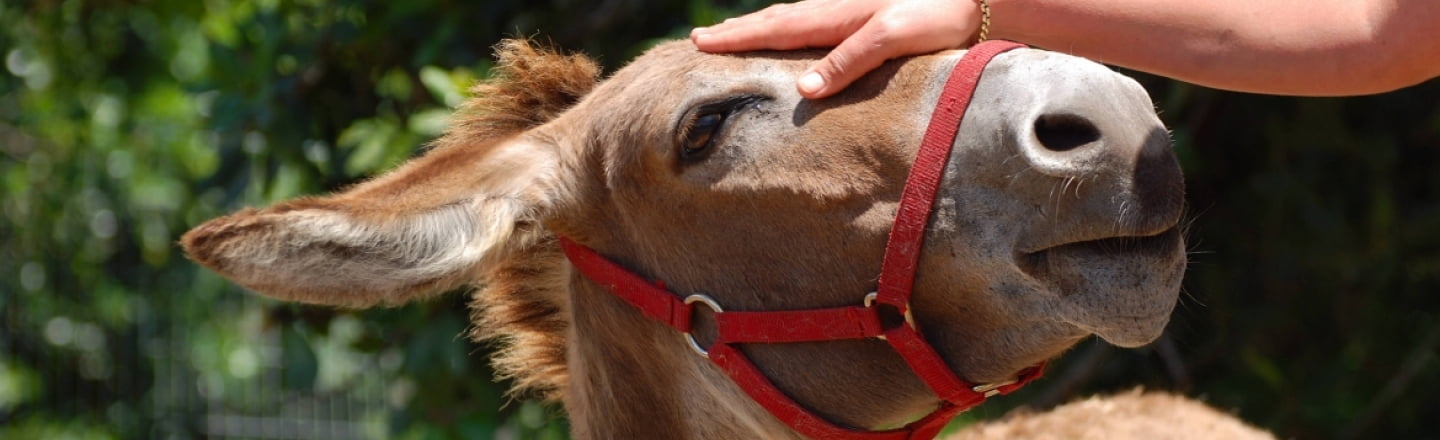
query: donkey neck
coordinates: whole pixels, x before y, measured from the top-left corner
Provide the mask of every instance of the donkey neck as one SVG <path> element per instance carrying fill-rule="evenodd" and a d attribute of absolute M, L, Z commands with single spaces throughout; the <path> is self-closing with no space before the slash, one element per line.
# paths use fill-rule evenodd
<path fill-rule="evenodd" d="M 576 438 L 655 438 L 678 439 L 721 438 L 800 438 L 795 433 L 753 402 L 712 364 L 689 350 L 679 334 L 636 313 L 632 307 L 576 273 L 569 281 L 573 313 L 567 353 L 571 379 L 565 401 Z"/>

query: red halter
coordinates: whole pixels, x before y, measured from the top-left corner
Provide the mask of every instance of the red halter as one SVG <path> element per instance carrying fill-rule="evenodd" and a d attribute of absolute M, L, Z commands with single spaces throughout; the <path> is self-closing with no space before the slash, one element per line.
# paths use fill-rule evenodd
<path fill-rule="evenodd" d="M 1014 381 L 975 386 L 959 378 L 918 332 L 908 305 L 924 232 L 952 144 L 983 69 L 996 54 L 1024 46 L 1014 42 L 990 41 L 972 47 L 957 64 L 946 83 L 905 186 L 894 225 L 888 239 L 877 289 L 854 306 L 790 311 L 724 311 L 712 298 L 698 294 L 682 299 L 658 283 L 652 283 L 583 246 L 561 236 L 560 242 L 568 259 L 582 274 L 640 310 L 643 314 L 685 334 L 693 350 L 713 361 L 755 401 L 797 432 L 812 438 L 872 440 L 927 439 L 935 436 L 951 418 L 997 394 L 1006 394 L 1039 377 L 1044 363 L 1024 370 Z M 880 431 L 858 430 L 833 424 L 798 404 L 773 385 L 735 345 L 746 343 L 785 343 L 876 338 L 886 340 L 914 372 L 944 402 L 932 413 L 899 429 Z M 690 335 L 695 302 L 714 311 L 718 337 L 708 350 L 701 348 Z M 904 323 L 885 329 L 878 314 L 879 303 L 893 308 L 905 318 Z"/>

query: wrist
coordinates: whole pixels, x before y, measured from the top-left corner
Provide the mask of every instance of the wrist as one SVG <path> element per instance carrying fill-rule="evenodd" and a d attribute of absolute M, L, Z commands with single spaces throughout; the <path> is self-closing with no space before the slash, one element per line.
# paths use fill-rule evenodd
<path fill-rule="evenodd" d="M 977 3 L 979 14 L 979 25 L 974 40 L 975 44 L 983 42 L 989 39 L 990 28 L 991 24 L 991 12 L 989 0 L 973 0 Z"/>
<path fill-rule="evenodd" d="M 1033 17 L 1037 8 L 1054 7 L 1050 2 L 1041 0 L 986 0 L 990 10 L 990 26 L 988 34 L 988 39 L 1016 41 L 1028 44 L 1036 44 L 1037 34 Z M 1061 27 L 1066 27 L 1074 24 L 1066 22 L 1042 21 L 1041 26 L 1038 30 L 1043 33 Z M 1072 0 L 1057 0 L 1062 3 L 1069 4 L 1077 3 Z M 1036 6 L 1037 3 L 1047 4 L 1047 6 Z"/>

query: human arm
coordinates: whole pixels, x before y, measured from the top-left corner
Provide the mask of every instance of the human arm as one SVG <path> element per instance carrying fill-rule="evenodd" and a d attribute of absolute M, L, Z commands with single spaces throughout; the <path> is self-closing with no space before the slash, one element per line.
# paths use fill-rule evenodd
<path fill-rule="evenodd" d="M 1431 0 L 1238 0 L 1177 1 L 1153 0 L 995 0 L 992 36 L 1011 39 L 1214 88 L 1258 93 L 1311 96 L 1359 95 L 1394 90 L 1440 76 L 1440 2 Z"/>
<path fill-rule="evenodd" d="M 1440 76 L 1440 2 L 1426 0 L 989 0 L 992 18 L 989 37 L 1018 41 L 1215 88 L 1269 94 L 1328 96 L 1365 94 L 1394 90 Z M 787 6 L 793 8 L 808 3 L 811 10 L 829 13 L 752 15 L 694 32 L 691 37 L 702 50 L 727 51 L 765 48 L 788 49 L 799 40 L 806 46 L 841 45 L 812 68 L 829 82 L 819 93 L 800 92 L 808 97 L 829 96 L 885 59 L 970 44 L 978 27 L 978 8 L 973 0 L 943 0 L 970 13 L 908 12 L 903 26 L 944 26 L 951 35 L 963 33 L 966 38 L 945 38 L 943 47 L 932 47 L 904 41 L 938 31 L 862 32 L 849 21 L 882 19 L 880 26 L 905 5 L 935 0 L 811 0 Z M 911 14 L 952 20 L 916 20 Z M 797 32 L 809 35 L 808 40 L 797 38 Z"/>

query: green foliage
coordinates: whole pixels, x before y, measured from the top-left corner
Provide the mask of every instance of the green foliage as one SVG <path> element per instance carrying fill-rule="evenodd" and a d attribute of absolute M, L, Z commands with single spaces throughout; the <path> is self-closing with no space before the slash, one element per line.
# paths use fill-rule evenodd
<path fill-rule="evenodd" d="M 486 364 L 486 349 L 463 340 L 467 316 L 462 295 L 396 309 L 356 312 L 283 304 L 260 299 L 185 261 L 173 243 L 186 228 L 231 210 L 339 188 L 401 162 L 441 131 L 468 84 L 488 72 L 490 45 L 507 35 L 533 35 L 594 56 L 613 69 L 660 39 L 682 36 L 690 27 L 763 6 L 764 1 L 481 2 L 321 0 L 108 2 L 67 0 L 0 4 L 0 324 L 0 438 L 258 437 L 280 431 L 309 438 L 489 438 L 505 432 L 523 438 L 564 438 L 565 424 L 558 410 L 529 401 L 508 402 Z M 1142 385 L 1200 395 L 1286 437 L 1425 437 L 1437 434 L 1424 417 L 1440 410 L 1440 371 L 1435 361 L 1440 336 L 1440 179 L 1431 171 L 1440 160 L 1440 84 L 1433 83 L 1391 94 L 1355 99 L 1292 99 L 1224 93 L 1142 76 L 1170 124 L 1187 174 L 1194 222 L 1189 233 L 1195 252 L 1184 298 L 1168 335 L 1152 348 L 1117 351 L 1089 341 L 1056 365 L 1051 378 L 1012 398 L 965 415 L 966 421 L 995 416 L 1021 401 L 1051 403 L 1090 393 Z M 265 417 L 309 420 L 314 426 L 266 425 Z"/>

